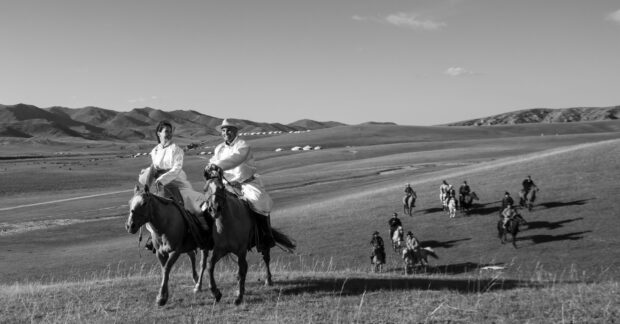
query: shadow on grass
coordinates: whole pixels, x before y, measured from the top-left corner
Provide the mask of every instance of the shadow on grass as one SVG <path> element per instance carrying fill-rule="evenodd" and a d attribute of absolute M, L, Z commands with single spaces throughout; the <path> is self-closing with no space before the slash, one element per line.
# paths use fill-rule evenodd
<path fill-rule="evenodd" d="M 363 278 L 349 278 L 343 275 L 336 275 L 331 278 L 301 278 L 297 280 L 282 282 L 283 287 L 281 291 L 281 295 L 290 295 L 314 293 L 335 293 L 347 296 L 360 295 L 374 291 L 389 290 L 450 290 L 462 293 L 475 293 L 499 290 L 507 290 L 522 287 L 530 287 L 540 285 L 527 281 L 509 279 L 499 280 L 488 278 L 470 279 L 416 278 L 414 273 L 410 278 L 379 278 L 375 277 Z M 447 273 L 442 271 L 443 267 L 474 270 L 487 265 L 482 265 L 474 263 L 467 263 L 463 264 L 434 267 L 439 273 Z M 434 271 L 430 266 L 428 272 Z"/>
<path fill-rule="evenodd" d="M 439 212 L 443 212 L 444 211 L 442 207 L 436 207 L 434 208 L 429 208 L 421 210 L 418 212 L 423 212 L 425 214 L 430 214 Z"/>
<path fill-rule="evenodd" d="M 564 224 L 584 219 L 581 217 L 578 218 L 570 219 L 555 222 L 541 221 L 534 221 L 528 222 L 527 230 L 528 229 L 533 229 L 546 228 L 550 230 L 556 229 L 562 227 L 563 227 Z"/>
<path fill-rule="evenodd" d="M 543 207 L 548 209 L 553 208 L 571 206 L 578 206 L 586 204 L 589 200 L 593 200 L 596 198 L 590 198 L 588 199 L 584 199 L 567 202 L 548 202 L 538 204 Z"/>
<path fill-rule="evenodd" d="M 558 235 L 534 235 L 517 238 L 517 241 L 522 241 L 529 240 L 533 242 L 533 244 L 538 244 L 551 242 L 558 241 L 573 240 L 571 241 L 579 240 L 583 239 L 583 235 L 593 231 L 583 231 L 581 232 L 576 232 Z"/>
<path fill-rule="evenodd" d="M 471 238 L 462 238 L 464 239 L 460 239 L 447 241 L 442 242 L 434 240 L 420 241 L 420 245 L 424 247 L 439 248 L 450 248 L 454 246 L 455 244 L 459 242 L 471 240 Z"/>

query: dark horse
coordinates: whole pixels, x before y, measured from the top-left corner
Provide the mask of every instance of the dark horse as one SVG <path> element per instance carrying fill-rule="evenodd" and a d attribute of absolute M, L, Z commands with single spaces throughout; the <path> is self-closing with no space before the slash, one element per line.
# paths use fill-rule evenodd
<path fill-rule="evenodd" d="M 536 187 L 529 189 L 529 192 L 526 193 L 524 189 L 521 189 L 519 193 L 520 200 L 519 203 L 522 208 L 527 208 L 529 212 L 533 210 L 533 204 L 536 199 L 536 194 L 539 189 Z"/>
<path fill-rule="evenodd" d="M 245 289 L 245 283 L 248 266 L 246 259 L 247 251 L 256 246 L 258 231 L 253 213 L 245 203 L 227 190 L 224 185 L 222 171 L 221 170 L 205 171 L 204 175 L 206 180 L 205 191 L 207 198 L 206 207 L 208 212 L 215 221 L 215 225 L 212 232 L 214 246 L 212 256 L 208 265 L 209 287 L 216 301 L 221 300 L 222 294 L 216 285 L 214 274 L 215 265 L 221 258 L 230 253 L 237 255 L 238 271 L 238 291 L 234 302 L 237 306 L 242 302 Z M 295 250 L 295 245 L 289 237 L 275 229 L 271 229 L 277 245 L 291 253 Z M 265 249 L 261 252 L 266 268 L 266 285 L 272 285 L 272 279 L 269 265 L 270 259 L 270 249 Z M 200 279 L 197 287 L 201 286 Z"/>
<path fill-rule="evenodd" d="M 403 204 L 403 213 L 410 216 L 414 216 L 412 214 L 415 207 L 415 202 L 417 197 L 415 192 L 412 192 L 414 193 L 404 196 L 402 200 Z"/>
<path fill-rule="evenodd" d="M 468 212 L 472 209 L 473 205 L 473 201 L 475 201 L 479 200 L 479 198 L 476 193 L 477 192 L 472 192 L 470 193 L 461 197 L 461 201 L 459 203 L 460 210 L 463 212 Z"/>
<path fill-rule="evenodd" d="M 209 244 L 206 231 L 203 239 L 197 238 L 188 232 L 190 224 L 180 208 L 173 200 L 161 197 L 149 192 L 149 188 L 146 184 L 142 190 L 139 186 L 135 186 L 134 195 L 129 202 L 130 211 L 126 224 L 126 228 L 129 233 L 134 234 L 146 223 L 151 233 L 156 253 L 162 268 L 162 280 L 156 301 L 161 306 L 166 304 L 168 297 L 168 281 L 171 268 L 182 253 L 187 253 L 191 261 L 193 279 L 196 285 L 193 292 L 199 292 L 200 284 L 206 265 Z M 196 272 L 195 267 L 196 255 L 195 251 L 198 247 L 202 249 L 201 269 L 200 276 Z"/>
<path fill-rule="evenodd" d="M 519 214 L 516 214 L 513 219 L 510 219 L 507 223 L 506 228 L 504 228 L 502 219 L 499 220 L 497 226 L 498 231 L 498 235 L 503 245 L 506 241 L 507 235 L 509 232 L 512 236 L 512 245 L 517 248 L 516 242 L 516 238 L 519 231 L 519 225 L 527 225 L 527 223 L 523 217 Z"/>
<path fill-rule="evenodd" d="M 373 242 L 373 251 L 371 257 L 372 272 L 381 272 L 382 268 L 386 261 L 386 255 L 385 250 L 383 245 L 379 244 L 377 244 Z"/>

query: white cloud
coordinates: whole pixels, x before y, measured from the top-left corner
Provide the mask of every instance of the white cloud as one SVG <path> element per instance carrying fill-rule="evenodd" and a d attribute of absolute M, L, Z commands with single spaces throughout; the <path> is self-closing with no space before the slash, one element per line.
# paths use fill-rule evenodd
<path fill-rule="evenodd" d="M 610 20 L 614 21 L 618 23 L 620 23 L 620 10 L 617 10 L 617 11 L 610 13 L 607 17 L 608 20 Z"/>
<path fill-rule="evenodd" d="M 432 18 L 425 18 L 418 14 L 414 13 L 404 13 L 402 12 L 380 17 L 367 17 L 356 15 L 352 16 L 352 19 L 358 21 L 368 21 L 396 26 L 405 28 L 429 30 L 437 30 L 446 26 L 446 23 L 433 20 Z"/>
<path fill-rule="evenodd" d="M 443 73 L 447 75 L 452 77 L 469 76 L 478 75 L 479 73 L 474 72 L 461 67 L 450 67 L 443 72 Z"/>
<path fill-rule="evenodd" d="M 150 101 L 154 101 L 158 99 L 158 97 L 156 96 L 152 96 L 149 98 L 141 97 L 130 99 L 128 99 L 128 102 L 133 104 L 138 103 L 144 103 Z"/>
<path fill-rule="evenodd" d="M 414 29 L 435 30 L 439 29 L 446 26 L 446 23 L 442 22 L 435 21 L 429 18 L 421 18 L 418 14 L 412 13 L 404 13 L 391 14 L 384 19 L 390 24 L 400 27 L 405 27 Z"/>

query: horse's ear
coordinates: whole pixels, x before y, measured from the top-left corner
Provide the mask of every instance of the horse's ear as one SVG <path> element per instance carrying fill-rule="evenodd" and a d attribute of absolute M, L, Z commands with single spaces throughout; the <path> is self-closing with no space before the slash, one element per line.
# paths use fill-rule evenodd
<path fill-rule="evenodd" d="M 144 191 L 145 193 L 149 193 L 149 186 L 147 185 L 144 186 Z"/>
<path fill-rule="evenodd" d="M 134 195 L 138 193 L 140 190 L 140 188 L 138 184 L 136 184 L 134 188 Z"/>

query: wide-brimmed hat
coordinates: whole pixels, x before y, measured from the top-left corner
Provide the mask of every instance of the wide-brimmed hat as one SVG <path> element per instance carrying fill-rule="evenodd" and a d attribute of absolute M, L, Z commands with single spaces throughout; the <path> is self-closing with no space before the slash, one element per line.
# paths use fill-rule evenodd
<path fill-rule="evenodd" d="M 373 234 L 374 235 L 379 235 L 379 232 L 378 231 L 374 231 Z"/>
<path fill-rule="evenodd" d="M 222 124 L 218 126 L 216 126 L 216 130 L 219 131 L 220 131 L 224 128 L 234 128 L 238 130 L 239 128 L 239 126 L 231 122 L 227 119 L 222 120 Z"/>

